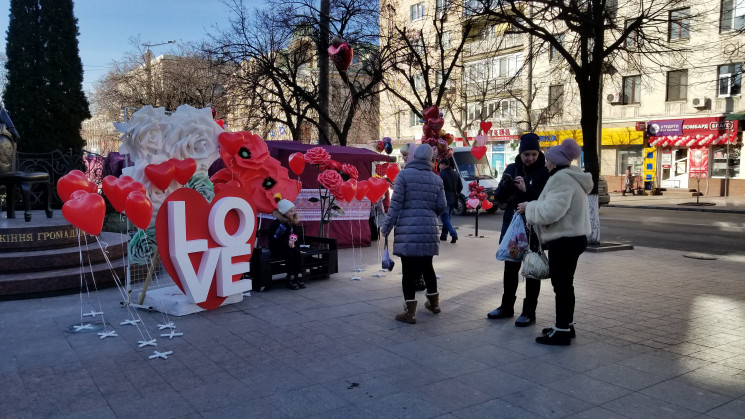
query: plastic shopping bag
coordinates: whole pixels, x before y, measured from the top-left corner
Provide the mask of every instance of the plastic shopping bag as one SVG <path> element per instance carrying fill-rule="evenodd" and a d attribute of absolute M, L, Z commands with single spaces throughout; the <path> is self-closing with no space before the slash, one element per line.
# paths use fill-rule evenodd
<path fill-rule="evenodd" d="M 390 257 L 388 247 L 388 240 L 387 235 L 385 239 L 385 244 L 383 252 L 382 261 L 382 269 L 387 269 L 388 271 L 392 271 L 393 267 L 394 267 L 395 263 Z"/>
<path fill-rule="evenodd" d="M 522 215 L 515 213 L 497 250 L 496 256 L 497 260 L 506 261 L 521 262 L 529 246 L 525 225 Z"/>

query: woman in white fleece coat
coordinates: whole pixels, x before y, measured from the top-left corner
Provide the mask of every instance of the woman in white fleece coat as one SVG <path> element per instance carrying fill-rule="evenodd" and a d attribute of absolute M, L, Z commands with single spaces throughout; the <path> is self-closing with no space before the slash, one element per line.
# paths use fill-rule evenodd
<path fill-rule="evenodd" d="M 535 339 L 537 343 L 553 345 L 569 345 L 575 334 L 573 323 L 575 300 L 573 281 L 578 259 L 587 247 L 587 236 L 590 232 L 589 210 L 587 194 L 592 190 L 593 184 L 591 174 L 583 172 L 578 166 L 571 166 L 572 161 L 580 157 L 581 151 L 574 139 L 565 139 L 561 145 L 549 148 L 545 154 L 547 167 L 550 173 L 549 179 L 537 200 L 519 204 L 517 211 L 525 214 L 526 221 L 536 229 L 542 242 L 548 249 L 550 275 L 555 294 L 556 308 L 556 321 L 554 327 L 543 329 L 543 335 Z"/>

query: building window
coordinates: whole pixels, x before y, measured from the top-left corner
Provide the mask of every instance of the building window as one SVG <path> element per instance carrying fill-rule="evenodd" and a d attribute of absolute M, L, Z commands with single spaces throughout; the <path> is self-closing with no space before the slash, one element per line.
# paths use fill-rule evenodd
<path fill-rule="evenodd" d="M 563 107 L 563 85 L 553 85 L 549 86 L 548 113 L 548 117 L 552 118 L 561 116 Z"/>
<path fill-rule="evenodd" d="M 721 31 L 741 30 L 745 28 L 745 0 L 721 0 L 720 32 Z"/>
<path fill-rule="evenodd" d="M 633 30 L 628 36 L 625 43 L 627 48 L 635 48 L 639 46 L 640 40 L 639 34 L 638 30 Z M 632 19 L 625 21 L 625 28 L 627 28 L 636 21 Z"/>
<path fill-rule="evenodd" d="M 688 70 L 677 70 L 668 72 L 667 77 L 667 88 L 666 101 L 674 101 L 685 100 L 687 97 L 687 80 Z"/>
<path fill-rule="evenodd" d="M 669 14 L 669 40 L 672 41 L 689 39 L 690 15 L 690 9 L 686 8 L 672 11 Z"/>
<path fill-rule="evenodd" d="M 436 0 L 436 7 L 437 15 L 438 17 L 442 17 L 444 13 L 448 11 L 451 7 L 451 0 Z"/>
<path fill-rule="evenodd" d="M 499 101 L 499 105 L 500 117 L 503 119 L 513 119 L 517 117 L 517 101 L 514 99 L 507 99 Z"/>
<path fill-rule="evenodd" d="M 634 104 L 640 102 L 641 84 L 641 75 L 623 77 L 623 104 Z"/>
<path fill-rule="evenodd" d="M 443 73 L 441 70 L 437 70 L 436 73 L 436 85 L 438 89 L 442 84 L 443 82 Z M 445 82 L 445 88 L 448 88 L 450 84 L 450 78 L 448 78 Z"/>
<path fill-rule="evenodd" d="M 415 21 L 424 18 L 424 14 L 425 10 L 424 6 L 424 2 L 420 2 L 415 4 L 410 7 L 411 15 L 411 21 Z"/>
<path fill-rule="evenodd" d="M 419 91 L 424 89 L 424 76 L 421 74 L 417 74 L 413 76 L 413 86 L 416 91 Z"/>
<path fill-rule="evenodd" d="M 741 148 L 733 146 L 719 145 L 712 147 L 711 156 L 711 177 L 720 177 L 735 178 L 739 177 L 740 171 L 740 164 Z"/>
<path fill-rule="evenodd" d="M 443 49 L 449 49 L 451 46 L 452 34 L 450 31 L 446 31 L 442 33 L 441 42 Z"/>
<path fill-rule="evenodd" d="M 420 118 L 414 111 L 410 110 L 409 113 L 410 119 L 409 117 L 410 126 L 412 126 L 423 125 L 423 124 L 420 119 Z"/>
<path fill-rule="evenodd" d="M 718 66 L 718 97 L 726 97 L 738 95 L 741 93 L 742 64 L 739 63 L 735 64 L 729 64 Z"/>
<path fill-rule="evenodd" d="M 558 50 L 552 44 L 549 49 L 549 60 L 551 61 L 559 59 L 561 56 Z M 559 34 L 555 36 L 556 41 L 561 45 L 563 45 L 564 35 L 565 34 Z"/>

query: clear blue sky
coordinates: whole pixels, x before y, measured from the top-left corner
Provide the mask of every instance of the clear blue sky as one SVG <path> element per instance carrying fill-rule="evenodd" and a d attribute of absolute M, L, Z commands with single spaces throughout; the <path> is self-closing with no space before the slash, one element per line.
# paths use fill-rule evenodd
<path fill-rule="evenodd" d="M 231 13 L 220 0 L 75 0 L 74 11 L 78 21 L 80 35 L 78 39 L 80 54 L 84 69 L 84 91 L 91 91 L 95 81 L 104 76 L 113 61 L 120 60 L 128 53 L 137 52 L 136 47 L 130 43 L 130 39 L 139 37 L 143 43 L 155 44 L 172 40 L 179 42 L 199 41 L 207 38 L 214 25 L 226 27 Z M 9 9 L 9 0 L 0 0 L 0 29 L 2 33 L 2 50 L 5 51 Z M 171 44 L 152 48 L 154 54 L 159 55 L 170 52 Z M 265 0 L 245 0 L 248 7 L 261 7 Z"/>

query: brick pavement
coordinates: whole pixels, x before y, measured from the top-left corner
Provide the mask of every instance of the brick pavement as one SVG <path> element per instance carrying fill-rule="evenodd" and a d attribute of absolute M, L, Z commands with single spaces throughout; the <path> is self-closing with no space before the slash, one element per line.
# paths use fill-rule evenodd
<path fill-rule="evenodd" d="M 576 338 L 571 347 L 544 347 L 533 340 L 553 319 L 553 292 L 546 282 L 540 293 L 536 327 L 516 328 L 510 320 L 489 320 L 484 316 L 500 302 L 502 264 L 494 259 L 499 226 L 480 225 L 484 238 L 468 238 L 464 229 L 457 244 L 445 243 L 434 263 L 440 279 L 442 313 L 435 316 L 421 309 L 425 297 L 420 294 L 416 326 L 397 322 L 392 318 L 401 309 L 400 260 L 393 272 L 377 279 L 379 246 L 340 252 L 340 273 L 327 280 L 309 282 L 306 290 L 292 291 L 279 287 L 214 311 L 167 319 L 158 312 L 139 312 L 144 324 L 142 336 L 135 327 L 118 325 L 128 316 L 117 289 L 47 298 L 0 302 L 0 383 L 0 416 L 9 418 L 84 417 L 284 418 L 305 417 L 339 418 L 374 417 L 449 418 L 539 417 L 632 418 L 669 417 L 742 418 L 745 414 L 745 283 L 742 279 L 744 257 L 704 260 L 688 258 L 683 253 L 649 248 L 582 255 L 577 274 Z M 101 339 L 94 333 L 68 333 L 67 328 L 81 321 L 81 312 L 100 308 L 119 336 Z M 138 348 L 138 339 L 160 336 L 156 324 L 173 321 L 183 337 L 158 338 L 158 351 L 174 351 L 167 359 L 149 360 L 153 347 Z M 354 266 L 365 266 L 361 281 L 350 280 Z"/>

